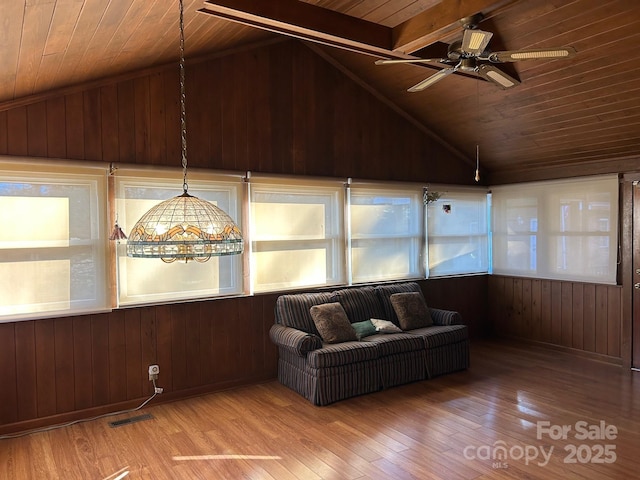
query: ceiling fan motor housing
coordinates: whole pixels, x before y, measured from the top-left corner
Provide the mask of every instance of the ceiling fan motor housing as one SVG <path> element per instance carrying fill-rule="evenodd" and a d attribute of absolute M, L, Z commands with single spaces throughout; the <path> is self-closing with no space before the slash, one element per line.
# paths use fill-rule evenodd
<path fill-rule="evenodd" d="M 459 21 L 463 28 L 472 30 L 477 28 L 479 23 L 486 17 L 480 12 L 476 13 L 476 14 L 462 18 Z"/>
<path fill-rule="evenodd" d="M 477 63 L 476 58 L 472 57 L 468 57 L 470 58 L 465 58 L 461 59 L 458 69 L 467 72 L 475 72 L 477 69 Z"/>

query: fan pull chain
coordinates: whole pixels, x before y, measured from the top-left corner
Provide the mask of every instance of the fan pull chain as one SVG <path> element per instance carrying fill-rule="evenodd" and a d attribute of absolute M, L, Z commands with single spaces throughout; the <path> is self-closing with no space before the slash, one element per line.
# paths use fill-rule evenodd
<path fill-rule="evenodd" d="M 477 135 L 478 135 L 476 147 L 476 167 L 474 179 L 478 183 L 480 179 L 479 168 L 479 164 L 480 150 L 479 141 L 480 133 L 479 135 L 480 127 L 480 116 L 479 105 L 480 101 L 479 96 L 479 86 L 480 78 L 476 82 L 476 94 L 477 100 L 476 111 L 478 122 L 478 127 L 476 130 Z"/>

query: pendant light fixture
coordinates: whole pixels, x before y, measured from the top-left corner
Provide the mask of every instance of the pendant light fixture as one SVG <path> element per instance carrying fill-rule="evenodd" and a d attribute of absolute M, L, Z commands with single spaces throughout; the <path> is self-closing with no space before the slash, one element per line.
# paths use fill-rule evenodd
<path fill-rule="evenodd" d="M 242 254 L 244 245 L 241 231 L 229 215 L 209 201 L 202 200 L 188 193 L 187 170 L 185 70 L 183 0 L 179 0 L 180 54 L 179 70 L 180 76 L 180 123 L 183 178 L 183 193 L 153 207 L 142 216 L 131 230 L 127 243 L 127 255 L 131 257 L 150 258 L 159 258 L 168 263 L 178 260 L 205 262 L 212 256 Z"/>

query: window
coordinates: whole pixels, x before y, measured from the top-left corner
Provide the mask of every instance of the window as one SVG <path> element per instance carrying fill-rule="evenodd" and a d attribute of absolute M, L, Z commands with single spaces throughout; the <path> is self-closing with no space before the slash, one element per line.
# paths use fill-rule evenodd
<path fill-rule="evenodd" d="M 352 283 L 358 283 L 397 279 L 424 277 L 424 246 L 424 231 L 422 193 L 422 187 L 362 184 L 354 183 L 350 190 L 350 250 Z"/>
<path fill-rule="evenodd" d="M 598 177 L 497 187 L 493 189 L 493 245 L 494 273 L 502 274 L 532 276 L 544 278 L 615 284 L 616 278 L 618 207 L 618 178 L 614 175 Z"/>
<path fill-rule="evenodd" d="M 465 274 L 487 273 L 489 268 L 488 224 L 487 203 L 487 191 L 475 190 L 466 190 L 447 187 L 443 187 L 444 192 L 438 201 L 430 203 L 427 209 L 429 272 L 429 277 Z"/>
<path fill-rule="evenodd" d="M 239 294 L 243 293 L 242 255 L 211 257 L 206 263 L 190 262 L 178 262 L 167 264 L 158 259 L 133 258 L 126 255 L 126 245 L 122 242 L 117 249 L 118 291 L 119 305 L 127 305 L 157 303 L 178 300 Z M 163 201 L 182 194 L 182 176 L 175 170 L 164 171 L 156 168 L 152 171 L 118 169 L 116 173 L 116 210 L 120 226 L 127 235 L 138 219 L 152 207 Z M 189 194 L 214 203 L 231 216 L 237 225 L 241 225 L 240 210 L 242 203 L 242 177 L 238 175 L 219 176 L 189 171 Z"/>
<path fill-rule="evenodd" d="M 337 181 L 322 181 L 285 179 L 252 177 L 250 186 L 251 218 L 250 222 L 252 290 L 258 292 L 344 283 L 345 275 L 344 245 L 344 185 Z"/>
<path fill-rule="evenodd" d="M 108 310 L 108 276 L 106 268 L 107 243 L 104 226 L 103 208 L 106 203 L 106 170 L 102 168 L 82 168 L 69 164 L 61 165 L 0 161 L 1 180 L 0 185 L 0 245 L 0 321 L 5 321 Z"/>

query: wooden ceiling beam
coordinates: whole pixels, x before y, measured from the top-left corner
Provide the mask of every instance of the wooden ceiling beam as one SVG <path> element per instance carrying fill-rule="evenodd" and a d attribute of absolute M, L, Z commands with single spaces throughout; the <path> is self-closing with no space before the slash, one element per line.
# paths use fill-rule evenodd
<path fill-rule="evenodd" d="M 392 50 L 398 53 L 410 54 L 436 42 L 448 39 L 452 34 L 459 36 L 462 28 L 459 19 L 470 16 L 480 12 L 487 18 L 500 9 L 515 4 L 518 0 L 444 0 L 439 3 L 397 26 L 393 28 Z"/>
<path fill-rule="evenodd" d="M 297 0 L 270 0 L 266 1 L 244 0 L 205 0 L 203 8 L 197 11 L 223 19 L 297 38 L 376 57 L 405 59 L 414 58 L 411 54 L 438 41 L 450 41 L 455 36 L 460 36 L 460 19 L 481 12 L 488 18 L 520 1 L 518 0 L 444 0 L 397 26 L 392 28 Z"/>
<path fill-rule="evenodd" d="M 244 0 L 205 0 L 205 6 L 197 11 L 250 26 L 306 40 L 373 56 L 388 58 L 412 58 L 401 53 L 394 52 L 392 48 L 392 29 L 388 27 L 296 0 L 270 0 L 266 1 Z"/>

